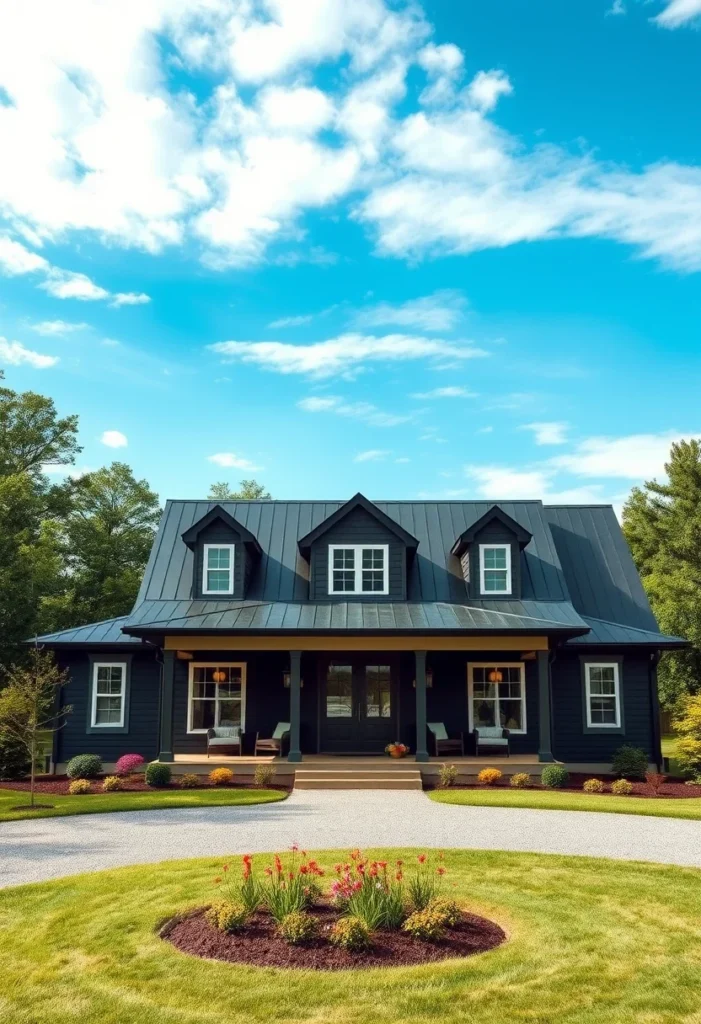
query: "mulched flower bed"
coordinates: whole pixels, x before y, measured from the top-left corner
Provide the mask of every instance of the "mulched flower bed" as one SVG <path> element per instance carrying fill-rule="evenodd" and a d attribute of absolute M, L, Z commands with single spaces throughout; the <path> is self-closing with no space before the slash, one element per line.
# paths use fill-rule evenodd
<path fill-rule="evenodd" d="M 71 781 L 67 776 L 52 776 L 37 779 L 35 783 L 35 792 L 54 795 L 68 795 L 68 788 Z M 150 792 L 174 790 L 187 793 L 188 789 L 182 789 L 178 784 L 176 775 L 169 786 L 155 788 L 146 785 L 143 776 L 139 774 L 124 779 L 124 789 L 116 792 Z M 253 786 L 253 782 L 236 782 L 226 785 L 214 786 L 204 774 L 201 783 L 195 787 L 189 787 L 189 791 L 205 789 L 247 789 L 258 788 Z M 0 781 L 0 788 L 22 791 L 30 791 L 30 780 L 20 780 L 18 781 Z M 103 793 L 102 784 L 103 776 L 91 781 L 90 793 Z M 290 787 L 282 785 L 278 781 L 263 788 L 286 790 Z"/>
<path fill-rule="evenodd" d="M 173 918 L 162 927 L 159 934 L 182 952 L 201 957 L 252 966 L 321 970 L 342 970 L 415 965 L 459 957 L 467 957 L 495 948 L 506 940 L 506 933 L 493 921 L 464 912 L 460 921 L 454 928 L 446 929 L 445 938 L 436 943 L 420 941 L 401 931 L 379 931 L 373 934 L 371 947 L 363 952 L 351 952 L 334 946 L 323 936 L 305 945 L 291 945 L 278 936 L 275 922 L 268 914 L 256 913 L 243 931 L 237 934 L 228 934 L 213 927 L 204 919 L 205 907 L 190 913 Z M 329 905 L 318 905 L 310 911 L 321 923 L 322 930 L 328 930 L 339 918 L 339 912 Z"/>
<path fill-rule="evenodd" d="M 629 797 L 650 798 L 662 797 L 671 798 L 701 798 L 701 785 L 690 785 L 681 780 L 671 779 L 661 785 L 657 793 L 645 782 L 637 782 L 632 780 L 633 790 Z M 611 783 L 615 781 L 616 776 L 609 776 L 601 774 L 593 774 L 570 773 L 570 781 L 567 786 L 550 791 L 562 793 L 574 792 L 583 793 L 582 786 L 587 779 L 594 777 L 601 779 L 606 785 L 608 792 Z M 467 785 L 461 784 L 455 785 L 450 789 L 511 789 L 507 774 L 494 785 L 487 786 L 476 783 Z M 535 790 L 544 791 L 548 788 L 535 782 L 536 775 L 533 775 L 534 783 L 525 790 Z M 607 794 L 587 794 L 595 797 Z M 431 788 L 440 788 L 435 785 Z"/>

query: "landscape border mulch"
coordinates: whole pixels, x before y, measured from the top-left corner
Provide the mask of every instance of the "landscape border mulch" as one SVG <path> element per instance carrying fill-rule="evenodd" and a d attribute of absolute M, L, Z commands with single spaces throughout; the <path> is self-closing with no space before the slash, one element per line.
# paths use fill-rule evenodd
<path fill-rule="evenodd" d="M 682 780 L 672 778 L 662 784 L 657 793 L 645 782 L 632 780 L 633 792 L 624 799 L 637 798 L 656 799 L 662 797 L 676 799 L 701 798 L 701 785 L 688 784 Z M 592 796 L 610 795 L 610 785 L 618 777 L 599 773 L 570 773 L 568 785 L 550 791 L 562 793 L 582 793 L 583 782 L 593 777 L 598 778 L 605 783 L 607 790 L 604 794 L 586 794 Z M 457 790 L 511 789 L 508 776 L 505 772 L 503 777 L 495 784 L 487 786 L 476 782 L 469 784 L 459 783 L 449 788 Z M 525 791 L 531 790 L 544 791 L 548 788 L 537 782 L 534 773 L 533 784 L 527 787 Z M 429 788 L 439 789 L 438 784 Z"/>
<path fill-rule="evenodd" d="M 147 785 L 142 775 L 135 775 L 124 779 L 124 788 L 115 793 L 142 792 L 175 791 L 182 792 L 218 789 L 253 789 L 260 788 L 253 785 L 252 776 L 250 782 L 240 781 L 229 784 L 216 786 L 210 782 L 206 776 L 202 776 L 202 782 L 197 786 L 184 789 L 178 785 L 177 776 L 168 786 L 155 788 Z M 35 783 L 35 792 L 54 796 L 68 795 L 68 788 L 71 781 L 67 776 L 39 777 Z M 15 781 L 0 781 L 0 789 L 7 789 L 19 791 L 30 791 L 30 780 L 17 780 Z M 91 781 L 90 794 L 104 794 L 102 783 L 105 776 L 103 775 Z M 261 788 L 288 791 L 291 786 L 282 784 L 278 780 Z"/>
<path fill-rule="evenodd" d="M 379 931 L 373 934 L 371 947 L 365 952 L 351 952 L 334 946 L 323 935 L 340 916 L 336 908 L 320 904 L 309 911 L 320 921 L 322 936 L 304 945 L 290 945 L 278 935 L 274 919 L 265 913 L 256 913 L 243 931 L 234 935 L 219 931 L 205 920 L 206 907 L 173 918 L 161 927 L 159 935 L 184 953 L 204 958 L 256 967 L 336 971 L 343 970 L 412 966 L 454 958 L 465 958 L 496 948 L 506 940 L 507 935 L 497 923 L 464 911 L 458 924 L 445 932 L 445 938 L 436 943 L 420 941 L 401 931 Z"/>

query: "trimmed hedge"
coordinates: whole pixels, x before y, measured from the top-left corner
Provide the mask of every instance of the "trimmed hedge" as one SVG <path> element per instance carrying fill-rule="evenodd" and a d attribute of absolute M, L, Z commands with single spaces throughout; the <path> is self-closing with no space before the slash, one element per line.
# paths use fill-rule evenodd
<path fill-rule="evenodd" d="M 156 788 L 165 787 L 169 785 L 171 780 L 171 770 L 168 765 L 157 762 L 148 763 L 145 773 L 145 781 L 147 785 Z"/>
<path fill-rule="evenodd" d="M 569 775 L 566 769 L 562 765 L 554 764 L 548 764 L 542 769 L 541 778 L 542 784 L 548 788 L 564 788 L 569 783 Z"/>
<path fill-rule="evenodd" d="M 81 754 L 71 759 L 68 763 L 66 771 L 69 778 L 74 779 L 92 779 L 97 777 L 102 771 L 103 765 L 101 757 L 95 754 Z"/>

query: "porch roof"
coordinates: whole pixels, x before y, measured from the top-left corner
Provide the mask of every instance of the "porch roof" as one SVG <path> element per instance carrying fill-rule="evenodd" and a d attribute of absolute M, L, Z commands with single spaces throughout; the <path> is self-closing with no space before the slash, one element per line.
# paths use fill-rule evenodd
<path fill-rule="evenodd" d="M 575 644 L 584 644 L 592 646 L 602 646 L 623 644 L 648 647 L 652 649 L 671 649 L 691 646 L 688 641 L 680 637 L 664 634 L 658 631 L 647 630 L 611 622 L 588 616 L 584 616 L 584 620 L 590 628 L 590 632 L 584 635 L 571 638 L 570 643 Z"/>

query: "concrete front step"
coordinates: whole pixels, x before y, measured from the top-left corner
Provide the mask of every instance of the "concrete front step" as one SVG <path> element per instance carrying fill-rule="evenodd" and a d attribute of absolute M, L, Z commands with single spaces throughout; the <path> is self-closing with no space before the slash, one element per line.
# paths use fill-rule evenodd
<path fill-rule="evenodd" d="M 421 772 L 410 769 L 390 772 L 385 769 L 359 769 L 354 767 L 347 769 L 297 769 L 295 773 L 295 789 L 376 789 L 399 790 L 422 790 Z"/>

